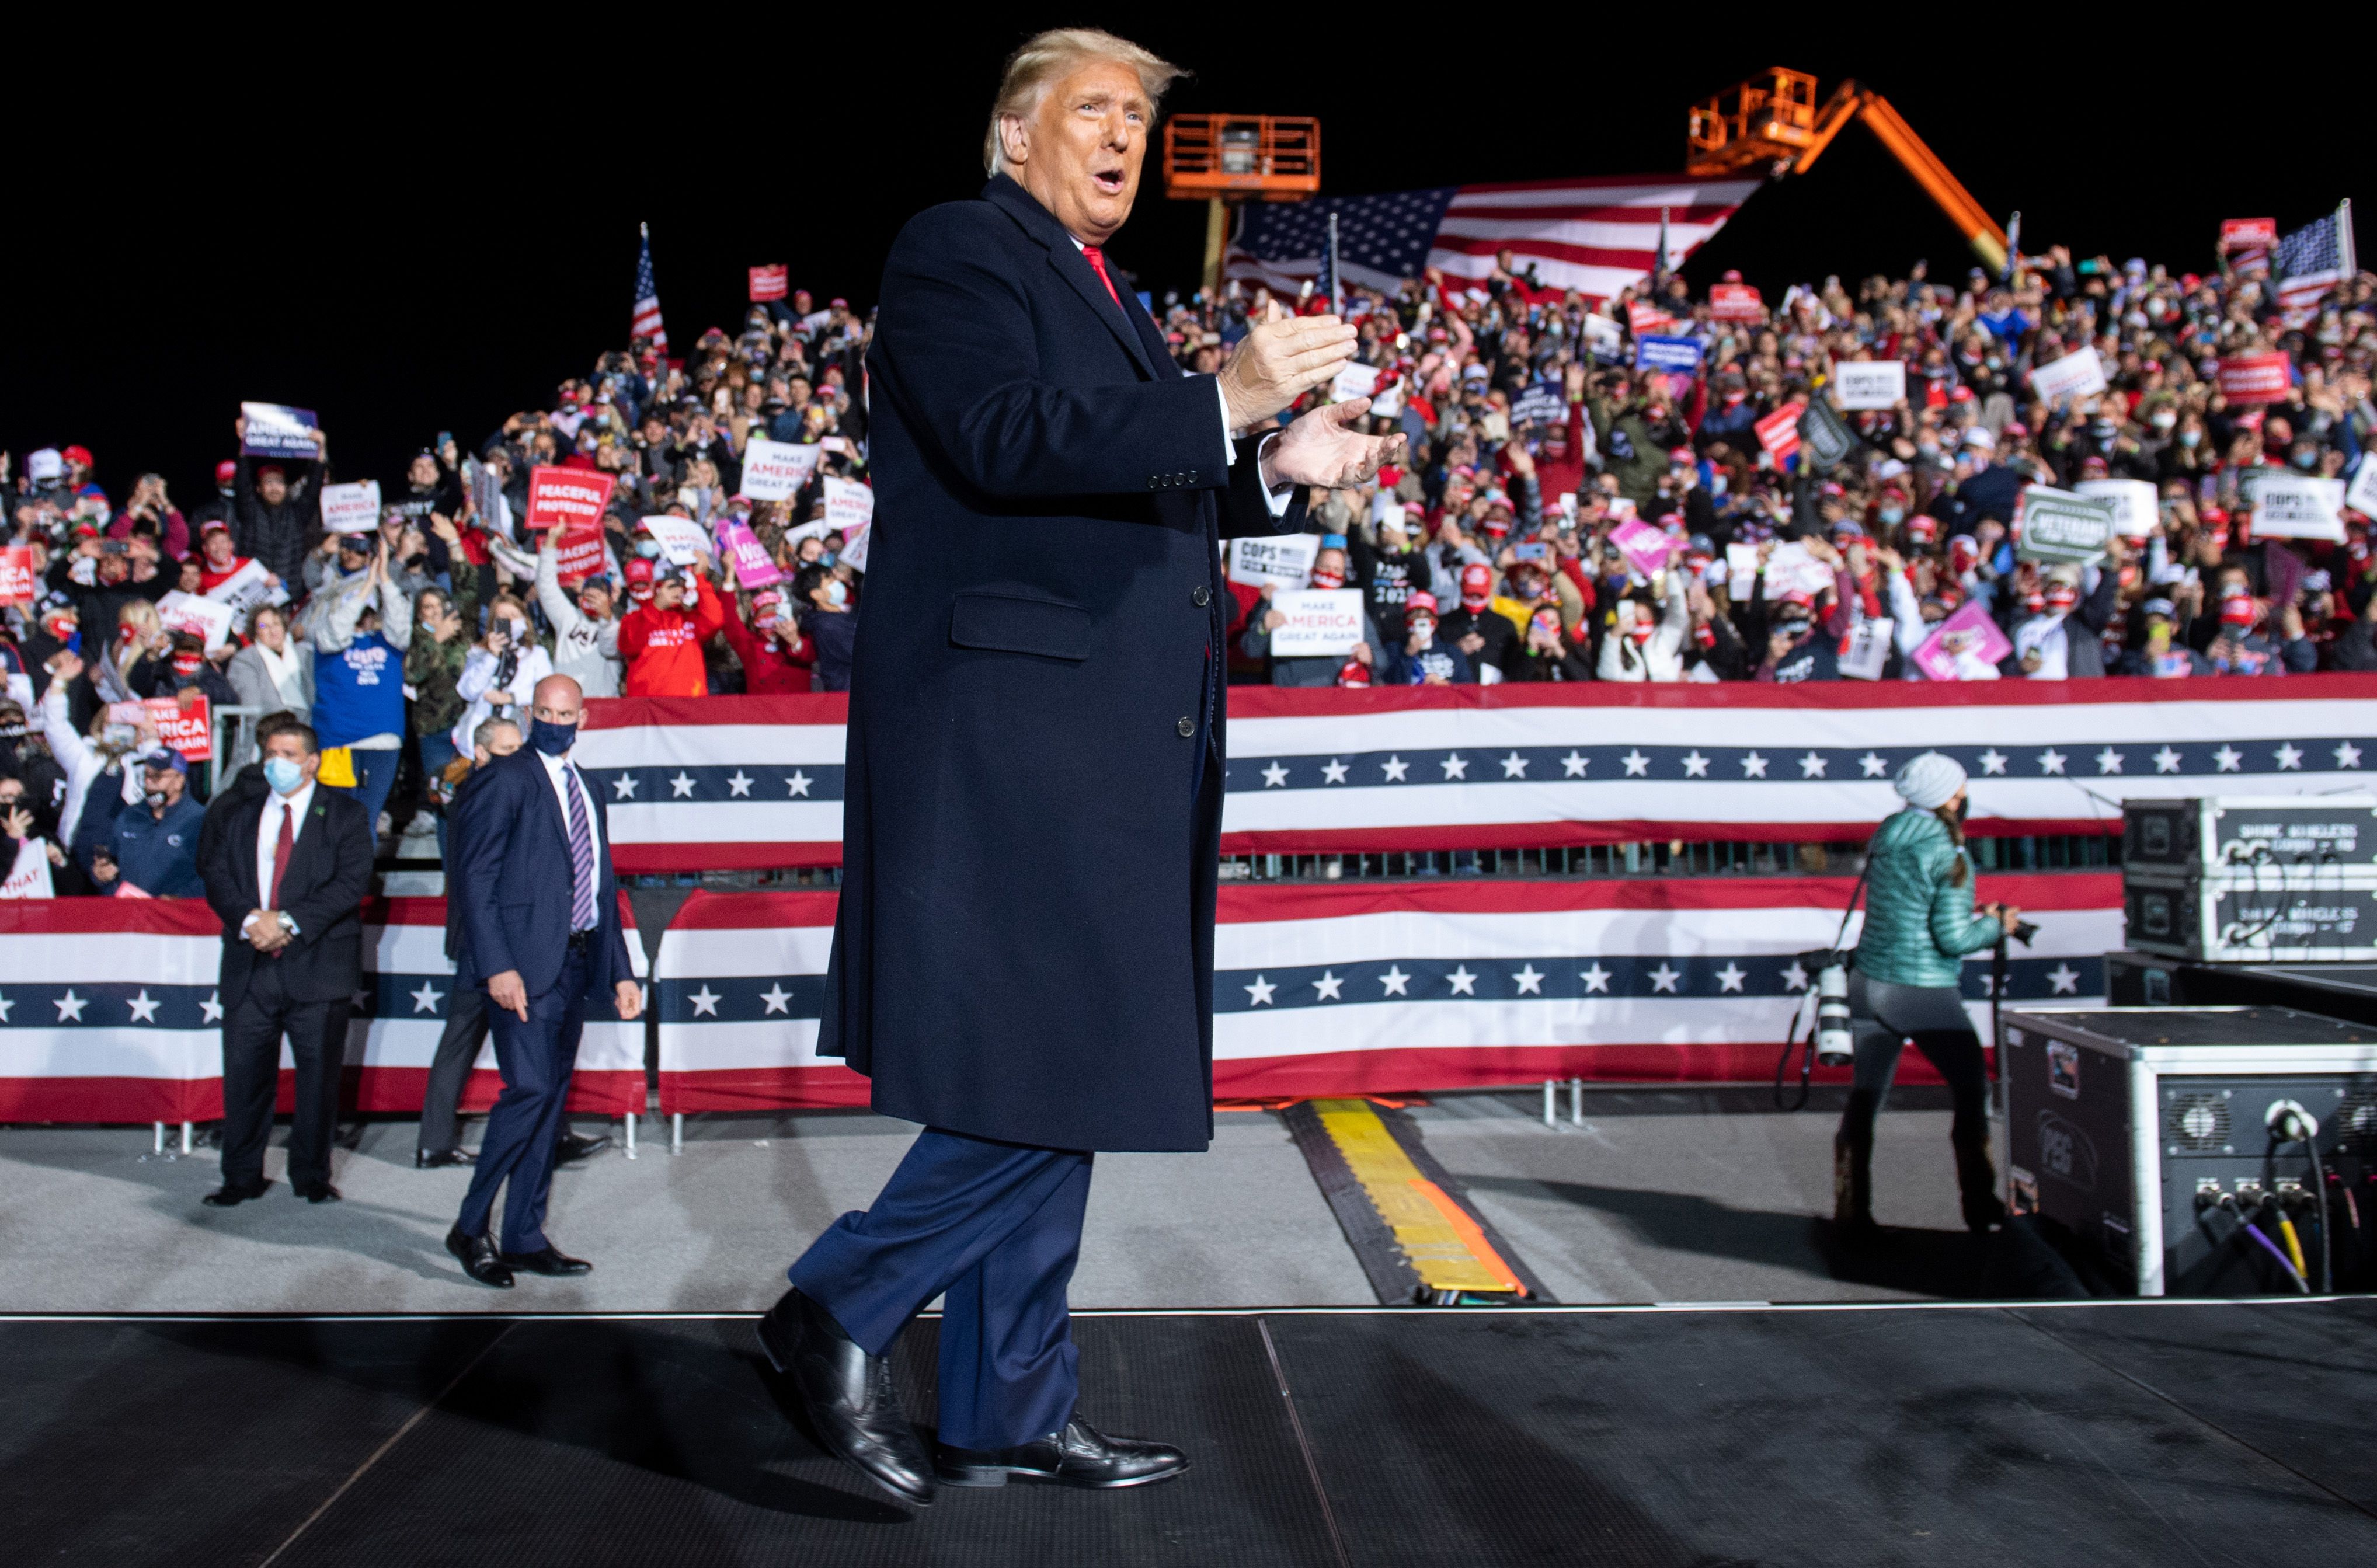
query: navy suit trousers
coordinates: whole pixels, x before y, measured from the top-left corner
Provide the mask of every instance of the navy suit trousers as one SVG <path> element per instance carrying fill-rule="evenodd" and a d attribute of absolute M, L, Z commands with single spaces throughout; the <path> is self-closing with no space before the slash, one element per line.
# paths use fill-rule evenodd
<path fill-rule="evenodd" d="M 589 956 L 581 946 L 570 947 L 553 988 L 529 1001 L 529 1019 L 489 1003 L 484 1006 L 505 1087 L 487 1117 L 476 1167 L 456 1223 L 466 1237 L 486 1234 L 497 1187 L 508 1181 L 499 1246 L 507 1253 L 534 1253 L 547 1244 L 543 1227 L 568 1089 L 583 1028 Z"/>
<path fill-rule="evenodd" d="M 946 1293 L 939 1347 L 938 1435 L 942 1442 L 971 1449 L 1007 1448 L 1063 1429 L 1078 1396 L 1077 1350 L 1070 1340 L 1067 1289 L 1076 1264 L 1093 1155 L 1002 1143 L 928 1127 L 915 1141 L 869 1211 L 844 1214 L 788 1271 L 793 1284 L 823 1306 L 869 1354 L 884 1354 L 911 1318 L 936 1296 Z"/>

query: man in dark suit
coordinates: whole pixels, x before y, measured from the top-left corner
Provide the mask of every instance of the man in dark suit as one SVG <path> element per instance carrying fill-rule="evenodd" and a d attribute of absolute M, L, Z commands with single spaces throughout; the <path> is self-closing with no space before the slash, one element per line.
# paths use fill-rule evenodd
<path fill-rule="evenodd" d="M 260 742 L 263 788 L 238 805 L 209 839 L 202 873 L 206 897 L 225 926 L 218 991 L 223 1016 L 222 1187 L 202 1200 L 211 1206 L 229 1207 L 266 1191 L 263 1163 L 276 1100 L 281 1041 L 287 1035 L 297 1079 L 287 1172 L 295 1194 L 315 1203 L 339 1201 L 329 1169 L 350 1014 L 361 976 L 361 902 L 368 890 L 375 855 L 371 824 L 352 796 L 316 785 L 321 756 L 314 730 L 285 718 Z"/>
<path fill-rule="evenodd" d="M 874 1109 L 926 1127 L 868 1212 L 842 1216 L 789 1271 L 794 1287 L 760 1324 L 761 1342 L 828 1445 L 900 1499 L 927 1503 L 937 1485 L 1002 1486 L 1011 1476 L 1100 1489 L 1163 1480 L 1186 1467 L 1177 1448 L 1100 1434 L 1081 1418 L 1066 1304 L 1094 1150 L 1202 1150 L 1210 1137 L 1212 932 L 1223 771 L 1222 666 L 1230 597 L 1216 570 L 1223 536 L 1300 529 L 1299 486 L 1359 483 L 1398 442 L 1358 434 L 1366 399 L 1307 414 L 1284 432 L 1242 438 L 1349 363 L 1355 332 L 1328 315 L 1258 324 L 1220 376 L 1184 376 L 1145 309 L 1117 289 L 1102 247 L 1129 215 L 1159 94 L 1179 72 L 1133 43 L 1087 29 L 1039 34 L 1009 58 L 985 148 L 993 177 L 979 199 L 935 208 L 907 224 L 889 256 L 869 362 L 877 518 L 867 590 L 902 612 L 860 619 L 848 729 L 842 885 L 818 1048 L 872 1076 Z M 929 1457 L 892 1396 L 885 1354 L 914 1313 L 942 1291 L 938 1452 Z"/>
<path fill-rule="evenodd" d="M 539 681 L 532 694 L 528 746 L 507 756 L 493 757 L 459 799 L 451 830 L 448 897 L 461 902 L 458 987 L 482 987 L 505 1088 L 488 1117 L 472 1182 L 447 1245 L 474 1280 L 508 1289 L 519 1270 L 555 1276 L 584 1274 L 591 1265 L 558 1252 L 542 1229 L 569 1085 L 588 1007 L 611 1005 L 624 1020 L 639 1016 L 642 1001 L 624 940 L 601 802 L 569 759 L 582 716 L 583 695 L 573 678 L 556 675 Z M 500 1250 L 488 1232 L 496 1190 L 508 1183 Z"/>

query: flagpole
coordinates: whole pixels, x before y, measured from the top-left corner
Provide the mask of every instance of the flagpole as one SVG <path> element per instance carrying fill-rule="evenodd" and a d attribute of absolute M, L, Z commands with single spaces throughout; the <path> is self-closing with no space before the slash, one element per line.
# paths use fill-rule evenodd
<path fill-rule="evenodd" d="M 1330 292 L 1331 315 L 1342 316 L 1342 279 L 1340 273 L 1338 230 L 1338 214 L 1332 210 L 1327 218 L 1327 240 L 1329 250 Z"/>
<path fill-rule="evenodd" d="M 2348 283 L 2358 272 L 2351 217 L 2351 200 L 2347 197 L 2340 201 L 2335 216 L 2340 267 L 2344 277 L 2338 281 Z"/>
<path fill-rule="evenodd" d="M 1670 268 L 1669 208 L 1662 205 L 1659 230 L 1657 264 L 1654 271 L 1653 285 L 1654 292 L 1663 286 Z"/>

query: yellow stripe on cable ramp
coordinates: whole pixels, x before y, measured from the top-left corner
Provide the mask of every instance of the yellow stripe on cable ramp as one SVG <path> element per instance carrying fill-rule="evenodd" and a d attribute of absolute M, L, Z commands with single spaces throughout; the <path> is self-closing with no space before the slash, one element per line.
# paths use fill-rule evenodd
<path fill-rule="evenodd" d="M 1315 1099 L 1311 1106 L 1366 1196 L 1388 1226 L 1415 1273 L 1429 1290 L 1524 1294 L 1523 1287 L 1470 1216 L 1434 1182 L 1425 1178 L 1368 1101 L 1359 1099 Z"/>

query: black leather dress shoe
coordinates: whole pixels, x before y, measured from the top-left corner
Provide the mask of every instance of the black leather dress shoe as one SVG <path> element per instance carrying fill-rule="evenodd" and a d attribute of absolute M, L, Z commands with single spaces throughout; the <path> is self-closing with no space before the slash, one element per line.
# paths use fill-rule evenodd
<path fill-rule="evenodd" d="M 425 1170 L 475 1165 L 476 1154 L 466 1149 L 457 1147 L 439 1150 L 417 1150 L 415 1158 L 416 1170 Z"/>
<path fill-rule="evenodd" d="M 1140 1439 L 1105 1436 L 1076 1415 L 1062 1431 L 1010 1449 L 980 1452 L 940 1443 L 936 1448 L 936 1470 L 942 1483 L 955 1487 L 985 1488 L 1006 1485 L 1010 1477 L 1090 1490 L 1113 1490 L 1159 1482 L 1182 1474 L 1189 1467 L 1186 1456 L 1176 1447 Z"/>
<path fill-rule="evenodd" d="M 612 1141 L 610 1134 L 604 1134 L 589 1137 L 567 1134 L 561 1139 L 557 1147 L 555 1161 L 556 1166 L 583 1160 L 608 1146 Z"/>
<path fill-rule="evenodd" d="M 475 1281 L 496 1289 L 511 1289 L 515 1283 L 513 1274 L 503 1263 L 491 1239 L 487 1236 L 467 1237 L 457 1228 L 450 1230 L 446 1240 L 446 1249 L 460 1262 L 466 1274 Z"/>
<path fill-rule="evenodd" d="M 271 1184 L 269 1180 L 261 1180 L 254 1183 L 243 1184 L 227 1182 L 218 1190 L 202 1196 L 201 1201 L 206 1206 L 223 1208 L 233 1207 L 246 1200 L 260 1197 L 267 1192 Z"/>
<path fill-rule="evenodd" d="M 936 1489 L 933 1470 L 923 1443 L 899 1405 L 892 1387 L 889 1359 L 868 1355 L 821 1306 L 794 1289 L 788 1292 L 758 1323 L 759 1342 L 775 1370 L 792 1381 L 815 1432 L 828 1448 L 902 1501 L 919 1507 L 932 1502 Z"/>
<path fill-rule="evenodd" d="M 529 1253 L 500 1252 L 497 1255 L 500 1264 L 508 1269 L 553 1277 L 583 1275 L 591 1271 L 591 1262 L 567 1256 L 548 1244 L 542 1249 Z"/>
<path fill-rule="evenodd" d="M 293 1190 L 294 1195 L 313 1204 L 318 1204 L 342 1201 L 342 1195 L 337 1188 L 327 1181 L 317 1181 L 296 1187 Z"/>

